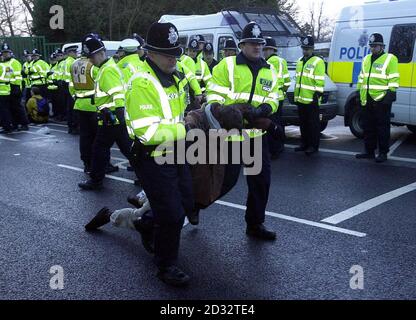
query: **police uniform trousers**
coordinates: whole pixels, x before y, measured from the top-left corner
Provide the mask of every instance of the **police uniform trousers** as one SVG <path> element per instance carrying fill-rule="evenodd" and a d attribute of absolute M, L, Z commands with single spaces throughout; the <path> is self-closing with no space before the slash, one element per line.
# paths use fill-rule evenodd
<path fill-rule="evenodd" d="M 4 130 L 9 131 L 13 130 L 12 123 L 12 118 L 10 104 L 10 96 L 6 95 L 0 95 L 0 118 L 1 124 Z"/>
<path fill-rule="evenodd" d="M 277 155 L 284 151 L 284 146 L 285 140 L 285 136 L 284 134 L 280 137 L 273 137 L 272 135 L 268 135 L 269 139 L 268 138 L 269 148 L 271 155 Z M 283 128 L 284 127 L 282 117 L 283 109 L 282 111 L 283 105 L 283 101 L 280 101 L 278 111 L 271 116 L 270 118 L 273 122 L 274 124 L 279 126 Z"/>
<path fill-rule="evenodd" d="M 155 263 L 159 268 L 171 266 L 175 264 L 178 256 L 180 241 L 181 231 L 183 227 L 185 216 L 192 213 L 194 202 L 192 187 L 192 179 L 190 170 L 187 164 L 168 164 L 160 165 L 155 162 L 155 158 L 151 155 L 152 149 L 148 149 L 139 143 L 135 142 L 133 149 L 133 156 L 134 160 L 133 164 L 137 169 L 141 183 L 149 201 L 151 208 L 143 217 L 147 224 L 152 224 L 154 232 L 155 259 Z"/>
<path fill-rule="evenodd" d="M 74 111 L 74 106 L 75 102 L 69 91 L 69 86 L 70 85 L 66 84 L 64 86 L 65 108 L 67 116 L 67 120 L 68 128 L 73 129 L 75 129 L 79 128 L 79 124 L 78 113 Z"/>
<path fill-rule="evenodd" d="M 131 162 L 131 148 L 132 142 L 128 135 L 127 128 L 124 121 L 120 121 L 120 124 L 116 125 L 99 125 L 96 136 L 94 141 L 91 165 L 91 171 L 90 176 L 93 181 L 98 183 L 102 181 L 105 177 L 106 168 L 110 160 L 111 148 L 115 142 L 117 144 L 122 154 Z"/>
<path fill-rule="evenodd" d="M 298 103 L 298 109 L 300 125 L 301 137 L 301 146 L 306 148 L 311 147 L 315 148 L 317 150 L 319 149 L 320 141 L 320 119 L 319 115 L 320 109 L 318 104 L 314 103 L 308 104 L 304 104 Z"/>
<path fill-rule="evenodd" d="M 371 154 L 374 153 L 378 146 L 379 153 L 388 154 L 390 149 L 390 144 L 391 114 L 392 104 L 385 104 L 378 102 L 369 99 L 367 105 L 363 109 L 363 126 L 365 146 L 366 152 Z"/>
<path fill-rule="evenodd" d="M 79 144 L 81 160 L 82 160 L 85 166 L 90 167 L 92 162 L 92 153 L 94 141 L 96 137 L 97 133 L 98 124 L 97 113 L 95 112 L 88 111 L 74 110 L 78 115 L 80 131 L 80 142 Z"/>
<path fill-rule="evenodd" d="M 23 106 L 21 104 L 22 90 L 21 92 L 20 86 L 15 85 L 11 85 L 10 106 L 12 117 L 12 119 L 13 125 L 16 129 L 18 125 L 25 125 L 25 126 L 29 124 L 29 120 L 26 112 L 26 108 Z"/>
<path fill-rule="evenodd" d="M 265 212 L 268 201 L 271 181 L 271 160 L 268 143 L 269 139 L 267 134 L 261 137 L 257 137 L 253 139 L 250 139 L 250 146 L 252 157 L 254 153 L 254 144 L 256 140 L 262 145 L 262 152 L 261 157 L 262 165 L 261 172 L 256 175 L 247 175 L 248 194 L 247 199 L 247 207 L 245 219 L 248 225 L 254 225 L 263 224 L 265 221 Z"/>

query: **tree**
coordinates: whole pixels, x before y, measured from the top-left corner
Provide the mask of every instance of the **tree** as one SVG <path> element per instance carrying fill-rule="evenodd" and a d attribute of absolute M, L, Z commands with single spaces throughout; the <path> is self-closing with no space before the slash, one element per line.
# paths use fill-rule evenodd
<path fill-rule="evenodd" d="M 305 34 L 313 35 L 316 42 L 325 42 L 330 41 L 333 33 L 333 21 L 328 17 L 324 14 L 323 10 L 324 6 L 323 5 L 323 1 L 321 0 L 320 2 L 311 4 L 309 8 L 309 15 L 310 19 L 300 27 Z"/>

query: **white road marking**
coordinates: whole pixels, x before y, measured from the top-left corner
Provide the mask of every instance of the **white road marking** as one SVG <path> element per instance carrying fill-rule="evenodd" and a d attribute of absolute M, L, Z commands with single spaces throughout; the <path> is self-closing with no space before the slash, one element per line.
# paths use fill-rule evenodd
<path fill-rule="evenodd" d="M 109 175 L 104 176 L 109 179 L 110 179 L 127 183 L 135 185 L 134 184 L 134 180 L 123 178 L 115 176 Z M 63 168 L 69 169 L 74 171 L 83 172 L 84 172 L 84 170 L 80 168 L 75 167 L 61 164 L 59 164 L 56 166 Z"/>
<path fill-rule="evenodd" d="M 266 215 L 269 216 L 285 220 L 316 227 L 337 232 L 354 236 L 359 237 L 365 237 L 366 233 L 359 232 L 347 229 L 332 226 L 321 223 L 289 216 L 275 213 L 273 212 L 266 211 Z M 217 201 L 216 204 L 220 205 L 234 208 L 242 210 L 246 210 L 246 207 L 244 206 L 231 203 L 222 201 Z"/>
<path fill-rule="evenodd" d="M 299 223 L 337 232 L 354 236 L 360 237 L 364 237 L 367 235 L 364 233 L 358 232 L 342 228 L 332 226 L 321 223 L 293 217 L 266 211 L 266 215 L 274 217 L 281 219 Z M 234 208 L 244 210 L 246 210 L 246 207 L 240 205 L 222 201 L 217 201 L 216 204 Z M 106 175 L 107 178 L 127 183 L 134 184 L 133 180 L 116 177 L 114 176 Z M 64 168 L 79 172 L 83 172 L 83 169 L 71 166 L 60 164 L 58 164 L 58 167 Z M 185 220 L 185 226 L 189 224 L 189 221 Z"/>
<path fill-rule="evenodd" d="M 15 141 L 19 141 L 21 140 L 17 139 L 6 137 L 2 135 L 0 135 L 0 140 L 12 141 L 17 142 Z"/>
<path fill-rule="evenodd" d="M 405 142 L 408 136 L 409 135 L 402 135 L 390 148 L 390 153 L 389 151 L 388 155 L 391 156 L 403 142 Z"/>
<path fill-rule="evenodd" d="M 332 216 L 322 220 L 321 222 L 333 224 L 335 225 L 352 218 L 360 214 L 380 205 L 391 200 L 401 196 L 408 193 L 416 190 L 416 182 L 411 184 L 403 187 L 384 194 L 364 202 L 356 206 L 351 208 Z"/>

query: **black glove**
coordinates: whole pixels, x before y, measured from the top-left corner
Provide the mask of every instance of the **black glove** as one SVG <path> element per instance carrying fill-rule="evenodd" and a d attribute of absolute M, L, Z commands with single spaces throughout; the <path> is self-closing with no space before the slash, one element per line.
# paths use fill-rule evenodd
<path fill-rule="evenodd" d="M 245 114 L 245 118 L 250 124 L 253 123 L 254 120 L 258 118 L 266 118 L 270 116 L 272 112 L 273 111 L 271 106 L 270 105 L 265 103 L 266 104 L 261 104 L 260 106 L 256 108 L 252 108 Z"/>
<path fill-rule="evenodd" d="M 318 92 L 315 92 L 313 98 L 313 102 L 314 104 L 318 104 L 319 103 L 319 99 L 322 97 L 322 93 Z"/>
<path fill-rule="evenodd" d="M 386 105 L 389 105 L 396 101 L 397 97 L 397 96 L 396 92 L 389 90 L 388 89 L 386 96 L 383 98 L 382 103 Z"/>

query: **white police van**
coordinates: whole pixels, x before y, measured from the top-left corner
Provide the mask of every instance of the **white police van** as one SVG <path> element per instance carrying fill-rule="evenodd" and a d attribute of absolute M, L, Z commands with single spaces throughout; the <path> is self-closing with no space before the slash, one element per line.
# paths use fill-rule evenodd
<path fill-rule="evenodd" d="M 171 22 L 176 26 L 179 32 L 179 40 L 182 46 L 186 49 L 188 43 L 197 35 L 203 35 L 205 40 L 213 44 L 215 56 L 218 61 L 221 57 L 221 52 L 227 39 L 232 39 L 238 44 L 243 29 L 246 24 L 251 21 L 255 21 L 261 26 L 264 36 L 270 36 L 274 38 L 279 48 L 278 54 L 288 61 L 288 66 L 292 79 L 292 85 L 288 92 L 287 98 L 284 105 L 283 112 L 283 120 L 286 125 L 298 125 L 299 121 L 297 108 L 294 104 L 294 90 L 296 61 L 302 56 L 302 51 L 300 47 L 300 37 L 302 33 L 299 27 L 296 23 L 289 15 L 282 13 L 278 13 L 273 9 L 246 9 L 242 10 L 238 9 L 223 10 L 217 14 L 184 16 L 172 15 L 165 15 L 161 17 L 160 22 Z M 325 129 L 329 120 L 333 119 L 337 114 L 336 93 L 337 88 L 332 82 L 329 77 L 326 77 L 325 94 L 324 92 L 323 103 L 320 108 L 321 118 L 321 130 Z"/>
<path fill-rule="evenodd" d="M 103 41 L 104 44 L 106 48 L 107 55 L 111 57 L 115 54 L 120 46 L 121 42 L 119 41 Z M 82 45 L 79 41 L 78 43 L 68 43 L 63 45 L 62 49 L 63 51 L 67 48 L 73 46 L 78 46 L 77 52 L 80 56 L 81 53 Z"/>
<path fill-rule="evenodd" d="M 387 51 L 396 55 L 399 61 L 400 85 L 397 95 L 397 101 L 393 104 L 392 113 L 392 123 L 396 125 L 407 125 L 412 132 L 416 132 L 416 52 L 415 48 L 416 30 L 416 0 L 403 0 L 401 1 L 390 1 L 367 3 L 362 6 L 356 6 L 344 8 L 336 22 L 335 31 L 333 36 L 329 59 L 328 73 L 338 88 L 337 100 L 339 108 L 338 114 L 344 116 L 345 126 L 349 126 L 352 133 L 359 138 L 363 136 L 361 111 L 356 87 L 363 59 L 370 51 L 368 44 L 368 38 L 373 33 L 379 33 L 383 35 Z"/>

